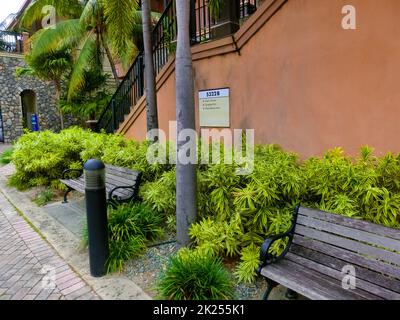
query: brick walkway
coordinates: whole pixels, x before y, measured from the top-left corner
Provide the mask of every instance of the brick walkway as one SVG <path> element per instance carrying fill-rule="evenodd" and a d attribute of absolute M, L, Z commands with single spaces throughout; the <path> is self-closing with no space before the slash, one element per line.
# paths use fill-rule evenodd
<path fill-rule="evenodd" d="M 40 237 L 28 224 L 23 218 L 18 215 L 15 209 L 8 201 L 0 191 L 0 300 L 91 300 L 100 298 L 93 291 L 68 265 L 47 242 Z"/>

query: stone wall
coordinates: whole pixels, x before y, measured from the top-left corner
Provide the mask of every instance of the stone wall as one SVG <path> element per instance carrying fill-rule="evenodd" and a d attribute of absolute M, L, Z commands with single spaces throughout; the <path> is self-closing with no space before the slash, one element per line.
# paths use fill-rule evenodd
<path fill-rule="evenodd" d="M 22 55 L 3 53 L 0 52 L 0 110 L 3 120 L 4 142 L 9 143 L 15 141 L 23 132 L 23 122 L 21 99 L 20 94 L 25 90 L 31 90 L 35 92 L 36 96 L 36 105 L 40 128 L 41 130 L 48 129 L 55 131 L 60 131 L 60 119 L 57 108 L 55 97 L 55 85 L 51 82 L 46 82 L 30 76 L 16 77 L 15 72 L 16 68 L 24 66 L 25 63 Z"/>

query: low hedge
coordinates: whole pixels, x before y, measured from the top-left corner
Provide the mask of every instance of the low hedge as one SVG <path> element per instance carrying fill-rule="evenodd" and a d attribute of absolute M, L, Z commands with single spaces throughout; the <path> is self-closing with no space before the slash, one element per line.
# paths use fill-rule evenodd
<path fill-rule="evenodd" d="M 382 157 L 375 157 L 371 148 L 363 147 L 358 157 L 347 157 L 340 147 L 329 151 L 322 158 L 311 158 L 301 161 L 297 154 L 285 151 L 275 145 L 260 145 L 255 148 L 254 172 L 246 176 L 236 176 L 236 165 L 215 164 L 198 166 L 198 222 L 192 226 L 190 233 L 196 246 L 196 250 L 216 256 L 236 256 L 241 258 L 236 274 L 241 281 L 253 281 L 258 260 L 259 247 L 266 236 L 284 231 L 289 227 L 294 205 L 299 204 L 381 224 L 399 229 L 400 195 L 400 156 L 389 153 Z M 145 182 L 140 191 L 143 201 L 157 211 L 165 215 L 171 226 L 175 213 L 175 171 L 173 166 L 148 164 L 146 158 L 148 144 L 129 141 L 118 135 L 97 134 L 77 128 L 71 128 L 56 134 L 47 131 L 43 132 L 25 134 L 15 145 L 13 159 L 17 172 L 13 179 L 24 185 L 32 186 L 43 185 L 51 185 L 59 187 L 58 180 L 65 168 L 81 168 L 84 161 L 90 158 L 99 158 L 107 163 L 137 169 L 143 171 Z M 283 243 L 277 243 L 273 250 L 280 251 Z"/>

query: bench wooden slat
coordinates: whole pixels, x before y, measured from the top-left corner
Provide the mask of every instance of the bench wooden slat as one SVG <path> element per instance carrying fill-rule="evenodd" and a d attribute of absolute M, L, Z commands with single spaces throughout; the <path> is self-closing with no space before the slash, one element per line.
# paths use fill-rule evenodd
<path fill-rule="evenodd" d="M 70 187 L 81 193 L 84 193 L 85 191 L 84 185 L 83 185 L 78 182 L 74 180 L 61 180 L 61 182 Z"/>
<path fill-rule="evenodd" d="M 329 276 L 337 280 L 340 285 L 343 275 L 340 271 L 333 269 L 323 265 L 316 262 L 294 254 L 288 253 L 286 259 L 297 263 L 305 267 L 311 271 L 316 271 L 327 276 Z M 389 300 L 400 300 L 400 294 L 397 293 L 378 286 L 375 284 L 366 281 L 359 278 L 356 272 L 356 287 L 362 290 L 377 296 L 378 297 Z M 366 295 L 365 298 L 369 298 Z M 346 264 L 342 265 L 345 266 Z"/>
<path fill-rule="evenodd" d="M 400 241 L 364 231 L 363 230 L 353 229 L 343 224 L 338 224 L 321 220 L 311 217 L 299 215 L 297 221 L 298 225 L 301 225 L 315 228 L 319 230 L 324 231 L 367 243 L 378 246 L 383 247 L 390 250 L 400 252 Z M 348 223 L 347 221 L 342 223 Z"/>
<path fill-rule="evenodd" d="M 136 174 L 130 179 L 129 179 L 125 177 L 120 177 L 113 175 L 109 173 L 106 173 L 106 183 L 108 183 L 112 184 L 116 186 L 131 186 L 135 185 L 138 175 Z M 84 185 L 85 184 L 85 180 L 83 175 L 73 180 L 81 181 Z"/>
<path fill-rule="evenodd" d="M 365 231 L 379 235 L 385 237 L 389 237 L 400 241 L 400 230 L 394 229 L 364 221 L 350 218 L 336 214 L 317 210 L 308 208 L 300 207 L 299 211 L 299 215 L 302 215 L 327 221 L 339 224 L 343 224 L 354 229 Z"/>
<path fill-rule="evenodd" d="M 125 191 L 124 189 L 119 189 L 115 191 L 114 191 L 113 195 L 116 196 L 121 197 L 123 199 L 130 198 L 132 196 L 132 192 Z M 113 190 L 115 187 L 116 186 L 106 184 L 107 197 L 109 197 L 109 192 Z"/>
<path fill-rule="evenodd" d="M 109 201 L 109 194 L 112 190 L 117 189 L 113 192 L 113 196 L 116 196 L 120 198 L 120 200 L 126 200 L 131 199 L 135 196 L 137 196 L 140 180 L 139 178 L 140 172 L 126 168 L 118 167 L 111 165 L 105 164 L 106 183 L 105 181 L 106 193 L 107 198 Z M 72 189 L 77 191 L 81 193 L 85 193 L 85 182 L 84 175 L 80 176 L 75 179 L 61 179 L 59 180 Z M 116 189 L 118 187 L 133 187 L 130 189 L 120 188 Z M 68 192 L 64 196 L 64 201 L 66 201 Z"/>
<path fill-rule="evenodd" d="M 126 168 L 117 167 L 109 165 L 106 165 L 106 172 L 107 172 L 113 175 L 121 177 L 132 177 L 137 176 L 138 172 L 138 171 L 133 170 Z"/>
<path fill-rule="evenodd" d="M 300 207 L 298 211 L 293 240 L 289 251 L 283 259 L 263 267 L 260 274 L 311 299 L 318 299 L 351 300 L 355 299 L 394 300 L 400 300 L 400 230 L 390 228 L 338 215 L 307 208 Z M 350 265 L 355 268 L 356 288 L 351 290 L 342 289 L 343 267 Z"/>
<path fill-rule="evenodd" d="M 366 299 L 379 300 L 383 299 L 360 289 L 350 290 L 352 291 L 343 289 L 340 282 L 328 276 L 315 271 L 312 271 L 307 268 L 287 259 L 284 259 L 277 263 L 266 266 L 261 273 L 262 275 L 279 283 L 299 293 L 300 294 L 315 300 L 362 300 Z"/>
<path fill-rule="evenodd" d="M 294 248 L 287 254 L 286 258 L 304 266 L 308 268 L 322 273 L 328 275 L 341 281 L 343 277 L 342 270 L 343 267 L 350 264 L 348 262 L 333 258 L 314 251 L 308 250 L 305 248 Z M 358 267 L 354 266 L 356 273 L 356 287 L 358 287 L 382 298 L 392 300 L 400 300 L 400 282 L 380 275 L 374 272 Z"/>
<path fill-rule="evenodd" d="M 134 180 L 132 178 L 131 180 L 123 178 L 118 179 L 114 176 L 108 175 L 106 175 L 106 182 L 113 185 L 118 186 L 131 186 L 135 185 L 136 181 L 136 177 Z"/>
<path fill-rule="evenodd" d="M 400 254 L 393 253 L 380 248 L 375 247 L 356 241 L 321 231 L 301 225 L 296 225 L 296 234 L 298 234 L 318 240 L 344 248 L 348 250 L 362 254 L 385 261 L 393 263 L 399 266 L 400 264 Z"/>
<path fill-rule="evenodd" d="M 131 191 L 127 189 L 118 189 L 114 194 L 120 197 L 124 198 L 128 198 L 133 195 L 132 194 L 133 191 Z M 72 181 L 79 184 L 80 188 L 78 191 L 82 193 L 86 192 L 85 191 L 85 181 L 83 176 L 80 177 L 76 179 L 70 181 Z M 106 184 L 107 198 L 109 197 L 108 193 L 116 187 L 122 185 L 118 185 L 113 183 L 109 183 L 109 179 L 108 181 L 106 177 Z M 75 187 L 77 187 L 77 184 L 74 184 L 73 186 L 76 191 Z"/>
<path fill-rule="evenodd" d="M 293 241 L 295 246 L 296 244 L 340 259 L 348 262 L 353 265 L 367 268 L 397 279 L 400 279 L 400 269 L 395 267 L 392 265 L 378 261 L 375 259 L 372 260 L 351 251 L 312 239 L 306 238 L 296 234 Z"/>

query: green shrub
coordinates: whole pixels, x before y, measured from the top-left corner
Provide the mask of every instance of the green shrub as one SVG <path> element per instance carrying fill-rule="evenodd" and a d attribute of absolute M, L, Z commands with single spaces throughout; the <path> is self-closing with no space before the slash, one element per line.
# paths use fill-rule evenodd
<path fill-rule="evenodd" d="M 9 148 L 11 149 L 7 149 L 0 154 L 0 165 L 4 165 L 9 164 L 12 160 L 13 148 Z"/>
<path fill-rule="evenodd" d="M 16 168 L 16 179 L 28 187 L 41 186 L 49 186 L 52 181 L 60 179 L 64 170 L 68 168 L 74 163 L 80 161 L 79 153 L 83 150 L 82 141 L 88 138 L 89 133 L 77 128 L 65 130 L 59 134 L 56 134 L 49 131 L 35 132 L 24 134 L 15 145 L 12 160 Z"/>
<path fill-rule="evenodd" d="M 146 184 L 141 187 L 141 195 L 145 203 L 151 206 L 155 211 L 163 213 L 167 215 L 174 215 L 176 207 L 175 197 L 176 179 L 176 175 L 175 170 L 171 170 L 173 171 L 166 172 L 161 175 L 160 179 Z"/>
<path fill-rule="evenodd" d="M 140 204 L 125 204 L 117 207 L 116 209 L 110 208 L 108 216 L 108 224 L 110 244 L 110 255 L 107 263 L 109 272 L 121 271 L 125 261 L 135 258 L 145 250 L 147 241 L 152 241 L 160 238 L 163 234 L 163 216 L 151 209 L 148 205 L 139 203 Z"/>
<path fill-rule="evenodd" d="M 146 248 L 144 236 L 138 235 L 136 236 L 131 236 L 128 240 L 123 240 L 111 238 L 109 243 L 110 253 L 109 257 L 107 261 L 107 272 L 111 273 L 114 272 L 119 272 L 123 269 L 125 261 L 132 259 L 138 256 L 144 252 Z"/>
<path fill-rule="evenodd" d="M 97 158 L 108 164 L 125 167 L 142 171 L 144 180 L 147 181 L 154 181 L 160 177 L 164 171 L 172 169 L 169 165 L 155 164 L 149 164 L 146 157 L 148 146 L 148 142 L 139 143 L 125 138 L 121 135 L 108 134 L 102 133 L 96 133 L 76 127 L 61 131 L 59 134 L 48 131 L 25 133 L 17 142 L 13 153 L 12 160 L 16 167 L 15 181 L 27 188 L 38 186 L 56 186 L 63 188 L 58 181 L 62 177 L 62 172 L 66 169 L 81 169 L 86 161 L 92 158 Z"/>
<path fill-rule="evenodd" d="M 205 254 L 240 257 L 241 261 L 236 273 L 240 280 L 247 281 L 253 279 L 256 249 L 267 236 L 285 231 L 290 227 L 293 208 L 298 204 L 396 228 L 400 228 L 400 156 L 389 153 L 383 157 L 375 157 L 371 147 L 362 147 L 358 157 L 347 157 L 341 148 L 330 150 L 321 158 L 314 157 L 301 161 L 296 154 L 285 151 L 277 145 L 260 145 L 255 147 L 254 172 L 246 176 L 236 176 L 237 164 L 200 164 L 198 172 L 198 222 L 191 227 L 190 234 L 197 248 Z M 162 225 L 166 224 L 169 229 L 174 230 L 176 205 L 175 199 L 176 177 L 174 165 L 148 164 L 146 155 L 149 147 L 147 142 L 140 143 L 127 140 L 123 136 L 94 133 L 77 128 L 71 128 L 56 134 L 48 131 L 24 134 L 15 145 L 12 160 L 17 170 L 15 175 L 10 178 L 9 184 L 21 189 L 42 185 L 54 188 L 64 188 L 59 179 L 63 170 L 69 168 L 80 169 L 85 161 L 91 158 L 99 158 L 107 163 L 143 171 L 144 181 L 140 188 L 140 195 L 145 205 L 120 209 L 120 214 L 110 213 L 111 225 L 114 231 L 110 233 L 115 241 L 125 241 L 140 234 L 147 241 L 156 239 L 162 235 Z M 273 251 L 279 253 L 284 246 L 284 241 L 274 243 Z M 224 154 L 223 145 L 219 151 Z"/>
<path fill-rule="evenodd" d="M 235 274 L 239 281 L 251 283 L 255 280 L 256 273 L 255 272 L 259 265 L 260 259 L 259 261 L 260 253 L 260 247 L 253 244 L 242 249 L 240 261 L 241 261 L 236 270 Z"/>
<path fill-rule="evenodd" d="M 45 205 L 53 199 L 55 195 L 54 194 L 52 190 L 48 189 L 46 189 L 38 194 L 34 201 L 38 206 L 43 206 Z"/>
<path fill-rule="evenodd" d="M 119 206 L 115 209 L 111 208 L 109 212 L 109 216 L 108 221 L 110 237 L 115 240 L 120 240 L 124 241 L 133 236 L 139 235 L 143 236 L 146 240 L 155 240 L 163 236 L 163 223 L 164 225 L 163 215 L 149 207 L 148 205 L 141 203 L 136 204 L 126 204 Z"/>
<path fill-rule="evenodd" d="M 232 299 L 234 295 L 233 284 L 229 274 L 224 268 L 221 259 L 210 255 L 206 255 L 202 254 L 197 251 L 182 250 L 175 256 L 170 258 L 169 265 L 158 281 L 157 285 L 157 289 L 162 299 L 177 300 L 227 300 Z"/>

